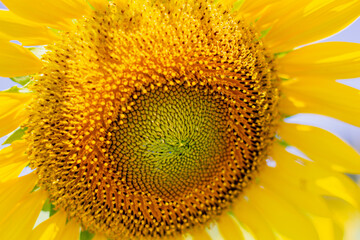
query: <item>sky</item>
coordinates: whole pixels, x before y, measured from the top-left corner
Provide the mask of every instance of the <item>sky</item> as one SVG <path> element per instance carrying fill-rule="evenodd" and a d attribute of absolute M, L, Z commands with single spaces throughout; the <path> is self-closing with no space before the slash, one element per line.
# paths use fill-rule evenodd
<path fill-rule="evenodd" d="M 310 114 L 300 114 L 290 118 L 286 120 L 289 122 L 298 123 L 312 125 L 323 128 L 332 132 L 342 138 L 350 144 L 353 145 L 360 153 L 360 128 L 355 127 L 337 120 L 333 119 L 323 116 L 317 116 Z M 338 41 L 353 42 L 360 43 L 360 18 L 351 25 L 342 31 L 326 39 L 320 41 L 318 42 L 334 41 Z M 9 79 L 0 77 L 0 91 L 7 89 L 16 84 Z M 360 90 L 360 78 L 356 79 L 338 80 L 340 82 L 356 88 Z M 0 2 L 0 9 L 5 9 L 5 6 Z M 4 137 L 0 139 L 0 145 L 6 138 Z"/>

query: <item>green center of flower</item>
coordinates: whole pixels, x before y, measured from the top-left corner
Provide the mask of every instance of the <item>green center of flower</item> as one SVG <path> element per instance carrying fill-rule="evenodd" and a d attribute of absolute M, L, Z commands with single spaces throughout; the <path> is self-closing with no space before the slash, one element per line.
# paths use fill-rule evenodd
<path fill-rule="evenodd" d="M 110 129 L 111 135 L 111 145 L 110 149 L 111 157 L 118 161 L 117 171 L 119 175 L 124 177 L 128 186 L 136 190 L 158 195 L 164 198 L 172 198 L 185 194 L 195 186 L 199 186 L 210 181 L 218 170 L 221 162 L 227 155 L 228 141 L 226 137 L 228 116 L 227 107 L 215 93 L 211 94 L 203 88 L 199 89 L 187 88 L 180 86 L 165 89 L 161 88 L 140 96 L 135 102 L 134 110 L 121 113 Z"/>

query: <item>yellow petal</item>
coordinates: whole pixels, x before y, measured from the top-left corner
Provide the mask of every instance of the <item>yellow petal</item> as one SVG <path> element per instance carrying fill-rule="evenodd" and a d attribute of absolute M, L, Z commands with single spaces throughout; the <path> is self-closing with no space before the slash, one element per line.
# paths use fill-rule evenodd
<path fill-rule="evenodd" d="M 61 211 L 59 211 L 54 215 L 52 216 L 48 219 L 37 226 L 32 232 L 28 240 L 54 240 L 58 234 L 62 234 L 66 229 L 65 222 L 66 224 L 66 216 L 65 212 Z"/>
<path fill-rule="evenodd" d="M 264 239 L 269 240 L 274 240 L 275 236 L 273 231 L 268 223 L 255 207 L 250 204 L 245 200 L 240 200 L 242 201 L 237 202 L 232 210 L 235 217 L 250 229 L 252 234 L 254 235 L 255 239 L 260 240 Z"/>
<path fill-rule="evenodd" d="M 220 232 L 224 239 L 225 240 L 230 240 L 235 239 L 239 240 L 244 239 L 244 237 L 240 227 L 240 225 L 234 217 L 227 213 L 224 213 L 217 222 L 218 228 Z"/>
<path fill-rule="evenodd" d="M 303 78 L 296 80 L 291 80 L 287 81 L 282 84 L 282 89 L 284 96 L 280 104 L 280 108 L 283 113 L 289 115 L 300 113 L 311 113 L 325 115 L 335 118 L 353 125 L 360 126 L 360 118 L 358 117 L 360 113 L 360 91 L 351 87 L 338 83 L 334 80 L 317 78 Z"/>
<path fill-rule="evenodd" d="M 264 169 L 261 174 L 261 185 L 268 189 L 272 191 L 294 205 L 298 208 L 311 214 L 324 217 L 330 217 L 330 212 L 325 202 L 322 197 L 316 194 L 312 193 L 300 188 L 294 184 L 290 183 L 284 179 L 282 179 L 277 175 L 270 172 Z"/>
<path fill-rule="evenodd" d="M 14 141 L 11 145 L 7 147 L 2 149 L 0 152 L 0 168 L 7 165 L 12 163 L 23 162 L 28 162 L 27 156 L 25 155 L 26 147 L 26 142 L 22 140 L 20 141 Z"/>
<path fill-rule="evenodd" d="M 261 14 L 256 13 L 252 13 L 257 16 L 256 17 L 254 23 L 254 27 L 260 32 L 266 29 L 270 29 L 279 22 L 285 17 L 287 12 L 293 12 L 302 7 L 312 0 L 294 1 L 290 3 L 291 2 L 286 2 L 282 0 L 279 1 L 276 1 L 272 4 L 267 5 L 261 12 Z"/>
<path fill-rule="evenodd" d="M 360 9 L 360 2 L 357 0 L 335 0 L 331 1 L 317 0 L 309 1 L 305 0 L 301 1 L 283 1 L 275 7 L 268 10 L 269 15 L 276 15 L 268 21 L 272 23 L 271 31 L 264 38 L 267 46 L 274 52 L 281 52 L 293 49 L 295 47 L 316 41 L 332 35 L 343 29 L 359 17 Z M 263 22 L 265 26 L 268 22 Z"/>
<path fill-rule="evenodd" d="M 284 181 L 294 184 L 299 188 L 313 193 L 325 196 L 334 196 L 343 199 L 351 204 L 355 207 L 359 208 L 360 204 L 360 189 L 351 179 L 344 175 L 322 167 L 318 164 L 304 159 L 298 156 L 296 156 L 286 151 L 283 147 L 278 144 L 274 144 L 271 155 L 276 162 L 276 167 L 270 167 L 265 171 L 272 171 L 271 175 L 276 175 Z"/>
<path fill-rule="evenodd" d="M 70 240 L 77 240 L 79 239 L 80 229 L 80 224 L 78 223 L 73 219 L 67 222 L 65 227 L 61 233 L 57 234 L 56 238 L 53 240 L 65 240 L 63 239 Z"/>
<path fill-rule="evenodd" d="M 288 238 L 293 240 L 300 239 L 298 240 L 309 239 L 319 239 L 316 231 L 310 220 L 303 214 L 296 209 L 293 205 L 267 189 L 261 187 L 256 184 L 247 190 L 247 195 L 249 198 L 249 202 L 254 205 L 269 222 L 276 231 Z"/>
<path fill-rule="evenodd" d="M 92 6 L 97 10 L 102 10 L 106 8 L 108 4 L 108 1 L 106 0 L 88 0 L 88 1 L 91 5 Z"/>
<path fill-rule="evenodd" d="M 91 239 L 94 240 L 107 240 L 108 238 L 101 234 L 95 234 L 95 236 Z"/>
<path fill-rule="evenodd" d="M 23 170 L 27 165 L 29 163 L 25 162 L 15 162 L 0 168 L 0 182 L 5 182 L 13 179 L 18 177 Z"/>
<path fill-rule="evenodd" d="M 240 17 L 252 24 L 257 23 L 258 20 L 262 18 L 264 14 L 266 14 L 269 8 L 270 8 L 274 9 L 274 5 L 275 5 L 282 0 L 244 0 L 239 9 L 239 13 Z M 242 1 L 240 0 L 235 2 L 237 2 L 237 3 Z M 236 4 L 234 4 L 235 10 L 236 8 Z"/>
<path fill-rule="evenodd" d="M 0 77 L 15 77 L 33 74 L 41 70 L 42 63 L 35 55 L 25 48 L 18 45 L 10 42 L 6 42 L 2 40 L 0 43 Z"/>
<path fill-rule="evenodd" d="M 32 21 L 42 23 L 48 26 L 56 28 L 61 29 L 67 28 L 71 23 L 70 19 L 77 18 L 82 16 L 87 13 L 90 9 L 89 5 L 85 1 L 79 0 L 59 0 L 55 1 L 49 0 L 34 0 L 30 1 L 26 0 L 1 0 L 7 8 L 14 13 L 22 17 Z"/>
<path fill-rule="evenodd" d="M 24 154 L 26 149 L 26 146 L 24 141 L 14 141 L 10 146 L 5 148 L 0 151 L 0 182 L 5 182 L 11 179 L 17 178 L 24 168 L 27 166 L 28 162 L 27 156 Z"/>
<path fill-rule="evenodd" d="M 49 29 L 44 26 L 26 20 L 17 16 L 10 11 L 0 10 L 0 39 L 11 40 L 16 40 L 20 41 L 23 45 L 30 46 L 41 45 L 51 43 L 55 38 L 56 40 L 56 35 L 52 33 Z"/>
<path fill-rule="evenodd" d="M 279 71 L 293 77 L 312 76 L 326 77 L 334 79 L 340 79 L 360 77 L 360 44 L 347 42 L 326 42 L 311 45 L 300 48 L 289 53 L 279 60 Z"/>
<path fill-rule="evenodd" d="M 256 13 L 260 11 L 264 8 L 270 4 L 277 2 L 279 2 L 279 0 L 245 0 L 241 7 L 241 11 L 245 13 Z"/>
<path fill-rule="evenodd" d="M 1 216 L 0 225 L 0 239 L 27 239 L 31 233 L 32 229 L 47 197 L 47 193 L 43 190 L 39 190 L 32 193 L 27 196 L 12 209 L 6 217 Z"/>
<path fill-rule="evenodd" d="M 36 227 L 32 232 L 28 240 L 65 240 L 63 239 L 70 240 L 78 240 L 79 236 L 79 232 L 80 226 L 75 221 L 71 221 L 67 222 L 67 217 L 64 211 L 60 210 L 54 215 Z M 95 239 L 97 238 L 92 238 Z"/>
<path fill-rule="evenodd" d="M 11 132 L 17 128 L 26 120 L 28 116 L 26 111 L 24 111 L 26 107 L 32 98 L 32 94 L 14 93 L 10 93 L 0 92 L 0 136 L 3 136 Z"/>
<path fill-rule="evenodd" d="M 17 204 L 26 194 L 30 193 L 33 188 L 34 188 L 38 178 L 37 177 L 34 173 L 31 173 L 27 175 L 22 177 L 13 179 L 9 181 L 0 183 L 0 220 L 7 215 L 12 208 L 17 205 Z"/>
<path fill-rule="evenodd" d="M 315 161 L 330 167 L 334 170 L 344 172 L 356 174 L 360 173 L 360 154 L 357 152 L 349 145 L 331 133 L 316 127 L 293 124 L 289 124 L 283 123 L 278 130 L 279 135 L 289 144 L 296 147 L 303 152 L 310 158 Z"/>
<path fill-rule="evenodd" d="M 190 234 L 191 234 L 192 240 L 212 240 L 212 239 L 208 233 L 203 229 L 197 229 L 193 230 Z"/>
<path fill-rule="evenodd" d="M 321 217 L 313 215 L 309 215 L 319 235 L 320 239 L 333 240 L 339 240 L 343 239 L 343 231 L 340 230 L 338 225 L 334 221 L 333 216 L 329 217 Z"/>
<path fill-rule="evenodd" d="M 332 211 L 334 220 L 335 220 L 338 225 L 340 231 L 345 233 L 342 239 L 350 240 L 357 239 L 358 239 L 359 234 L 360 214 L 358 210 L 354 208 L 346 202 L 340 199 L 334 198 L 328 198 L 326 200 L 329 206 L 329 207 Z"/>

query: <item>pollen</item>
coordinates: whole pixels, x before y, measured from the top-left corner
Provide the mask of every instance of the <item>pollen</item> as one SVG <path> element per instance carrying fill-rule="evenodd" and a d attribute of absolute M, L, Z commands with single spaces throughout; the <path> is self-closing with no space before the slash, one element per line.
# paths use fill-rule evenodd
<path fill-rule="evenodd" d="M 26 136 L 31 166 L 39 178 L 39 186 L 47 190 L 51 201 L 57 208 L 65 210 L 69 218 L 75 219 L 85 228 L 92 232 L 105 234 L 109 239 L 156 239 L 166 237 L 171 238 L 195 228 L 201 228 L 223 213 L 251 182 L 264 163 L 274 137 L 279 116 L 277 108 L 279 95 L 274 59 L 268 54 L 257 33 L 243 20 L 233 16 L 225 6 L 217 5 L 204 0 L 190 1 L 136 1 L 132 2 L 110 1 L 106 9 L 94 11 L 93 16 L 77 20 L 70 31 L 61 33 L 61 39 L 47 47 L 47 52 L 42 58 L 44 65 L 41 73 L 35 79 L 32 89 L 36 95 L 29 109 L 28 131 Z"/>

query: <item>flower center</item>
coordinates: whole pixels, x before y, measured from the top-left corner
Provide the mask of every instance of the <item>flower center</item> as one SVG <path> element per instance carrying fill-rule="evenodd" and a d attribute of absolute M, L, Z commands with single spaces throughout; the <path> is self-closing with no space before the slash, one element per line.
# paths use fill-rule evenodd
<path fill-rule="evenodd" d="M 107 131 L 112 134 L 108 138 L 111 143 L 108 147 L 110 156 L 117 164 L 116 169 L 117 176 L 125 178 L 126 185 L 135 191 L 140 191 L 166 199 L 173 200 L 188 193 L 193 189 L 210 182 L 218 173 L 221 165 L 229 156 L 229 142 L 227 135 L 229 113 L 227 105 L 221 100 L 219 95 L 215 93 L 209 94 L 205 87 L 197 88 L 187 88 L 180 86 L 157 89 L 140 97 L 135 101 L 134 110 L 120 113 L 119 117 Z"/>
<path fill-rule="evenodd" d="M 105 10 L 94 12 L 93 16 L 77 20 L 72 31 L 63 33 L 61 39 L 47 48 L 47 52 L 43 57 L 44 67 L 32 86 L 35 96 L 30 108 L 27 138 L 30 163 L 39 178 L 39 186 L 47 190 L 51 201 L 57 208 L 65 210 L 69 217 L 77 219 L 85 229 L 103 234 L 112 239 L 144 239 L 172 236 L 185 232 L 194 227 L 200 227 L 224 212 L 236 197 L 244 191 L 264 161 L 274 138 L 278 116 L 277 104 L 279 92 L 277 86 L 278 82 L 271 57 L 266 52 L 254 30 L 241 20 L 236 20 L 228 10 L 205 0 L 166 1 L 162 4 L 138 0 L 125 5 L 121 0 L 117 6 L 111 1 Z"/>

